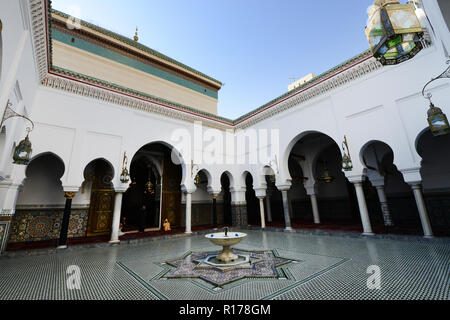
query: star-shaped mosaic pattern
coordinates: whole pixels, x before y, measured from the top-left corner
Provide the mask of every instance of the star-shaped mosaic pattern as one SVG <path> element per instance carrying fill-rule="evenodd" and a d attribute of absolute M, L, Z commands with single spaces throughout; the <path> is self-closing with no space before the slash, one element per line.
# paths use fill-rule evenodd
<path fill-rule="evenodd" d="M 174 268 L 169 273 L 164 276 L 168 279 L 191 278 L 200 278 L 218 287 L 246 278 L 271 278 L 275 279 L 280 278 L 276 268 L 294 261 L 277 256 L 273 251 L 255 251 L 233 250 L 233 253 L 240 255 L 249 255 L 249 263 L 240 265 L 233 267 L 217 267 L 209 265 L 204 261 L 213 254 L 218 254 L 221 252 L 213 252 L 189 253 L 182 258 L 164 262 L 168 265 Z"/>

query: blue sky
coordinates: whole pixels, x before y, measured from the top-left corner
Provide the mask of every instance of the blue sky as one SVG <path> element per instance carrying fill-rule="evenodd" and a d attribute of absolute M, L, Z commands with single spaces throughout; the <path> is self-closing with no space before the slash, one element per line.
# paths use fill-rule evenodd
<path fill-rule="evenodd" d="M 295 80 L 289 78 L 300 78 L 310 73 L 318 75 L 360 53 L 368 48 L 364 30 L 367 19 L 367 9 L 374 0 L 324 0 L 320 1 L 308 0 L 229 0 L 225 1 L 207 0 L 52 0 L 53 7 L 58 10 L 74 14 L 78 9 L 80 18 L 130 38 L 134 37 L 135 27 L 139 27 L 140 42 L 214 78 L 225 84 L 219 94 L 219 115 L 234 119 L 264 104 L 286 92 L 289 84 Z"/>

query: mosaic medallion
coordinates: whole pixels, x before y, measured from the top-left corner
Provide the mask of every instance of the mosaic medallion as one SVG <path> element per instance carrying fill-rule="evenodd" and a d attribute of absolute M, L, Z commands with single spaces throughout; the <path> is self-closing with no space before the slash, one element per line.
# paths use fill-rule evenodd
<path fill-rule="evenodd" d="M 201 279 L 217 287 L 220 287 L 225 285 L 245 278 L 260 279 L 273 279 L 286 278 L 282 271 L 278 269 L 281 266 L 295 261 L 279 257 L 272 251 L 254 251 L 234 250 L 232 251 L 242 259 L 242 263 L 234 265 L 222 264 L 216 262 L 214 258 L 219 252 L 199 252 L 201 253 L 190 252 L 183 257 L 175 260 L 167 261 L 160 265 L 169 267 L 169 271 L 160 277 L 166 279 L 195 278 Z"/>
<path fill-rule="evenodd" d="M 49 232 L 50 232 L 53 226 L 53 222 L 51 218 L 44 216 L 37 216 L 32 219 L 29 223 L 28 227 L 28 231 L 31 237 L 36 238 L 40 238 L 44 236 Z"/>

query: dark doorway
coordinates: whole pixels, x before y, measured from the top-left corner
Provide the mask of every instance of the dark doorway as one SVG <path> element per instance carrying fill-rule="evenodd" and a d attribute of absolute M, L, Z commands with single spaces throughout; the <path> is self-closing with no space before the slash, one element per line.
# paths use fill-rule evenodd
<path fill-rule="evenodd" d="M 230 184 L 230 180 L 227 174 L 223 173 L 221 177 L 221 183 L 223 195 L 223 210 L 224 218 L 223 220 L 225 225 L 231 226 L 232 224 L 232 212 L 231 199 Z"/>

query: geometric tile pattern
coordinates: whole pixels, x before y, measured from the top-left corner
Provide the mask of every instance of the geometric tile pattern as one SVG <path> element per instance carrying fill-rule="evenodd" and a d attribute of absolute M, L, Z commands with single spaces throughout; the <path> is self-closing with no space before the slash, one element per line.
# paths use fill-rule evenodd
<path fill-rule="evenodd" d="M 210 257 L 218 254 L 221 252 L 204 252 L 200 253 L 190 252 L 183 257 L 172 261 L 166 261 L 162 266 L 167 266 L 168 273 L 162 276 L 169 279 L 192 278 L 200 278 L 218 287 L 246 278 L 258 279 L 259 278 L 266 279 L 270 278 L 277 279 L 284 276 L 277 272 L 278 267 L 292 262 L 292 260 L 277 257 L 275 252 L 269 251 L 255 251 L 233 250 L 234 254 L 239 255 L 248 255 L 250 263 L 247 263 L 233 267 L 218 267 L 209 265 L 204 261 Z"/>
<path fill-rule="evenodd" d="M 275 256 L 294 261 L 277 267 L 277 278 L 255 278 L 248 277 L 219 286 L 199 278 L 170 279 L 166 276 L 174 268 L 161 263 L 181 258 L 188 252 L 213 252 L 219 249 L 204 239 L 204 235 L 196 235 L 129 244 L 123 243 L 119 246 L 96 248 L 86 248 L 34 256 L 0 257 L 0 300 L 19 299 L 102 299 L 127 299 L 219 300 L 268 299 L 293 300 L 341 299 L 409 299 L 418 300 L 429 299 L 450 300 L 450 240 L 445 238 L 426 241 L 415 241 L 319 235 L 307 235 L 294 233 L 246 230 L 247 238 L 236 246 L 234 250 L 249 251 L 273 251 Z M 381 290 L 372 290 L 367 287 L 367 267 L 375 264 L 381 269 Z M 81 290 L 71 290 L 67 288 L 67 268 L 71 265 L 79 266 L 81 273 Z"/>
<path fill-rule="evenodd" d="M 37 209 L 17 210 L 13 218 L 10 231 L 9 242 L 14 243 L 21 242 L 50 240 L 59 238 L 62 219 L 64 209 L 55 208 L 53 209 Z M 69 224 L 68 237 L 81 237 L 85 236 L 88 219 L 88 208 L 82 209 L 72 209 Z"/>

